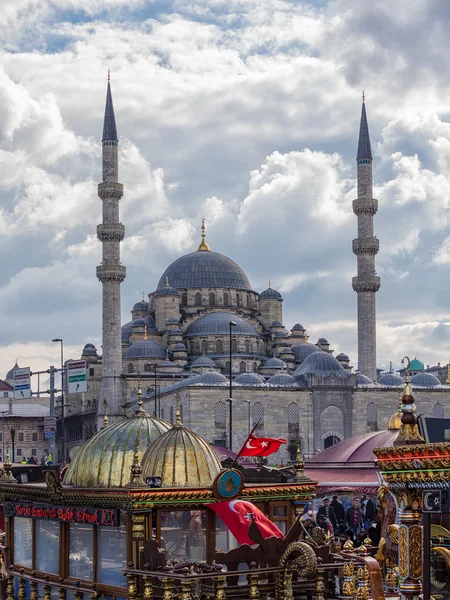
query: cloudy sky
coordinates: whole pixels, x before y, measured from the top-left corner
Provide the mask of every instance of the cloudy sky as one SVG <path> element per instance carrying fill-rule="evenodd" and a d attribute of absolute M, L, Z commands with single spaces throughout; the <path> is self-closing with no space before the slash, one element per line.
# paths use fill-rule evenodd
<path fill-rule="evenodd" d="M 63 336 L 68 356 L 77 357 L 86 341 L 101 345 L 101 286 L 94 273 L 102 251 L 95 232 L 102 212 L 95 188 L 101 177 L 101 136 L 107 68 L 111 68 L 112 86 L 120 143 L 120 180 L 126 188 L 120 214 L 128 232 L 121 251 L 129 275 L 122 287 L 123 321 L 143 291 L 152 291 L 168 263 L 198 246 L 201 215 L 207 217 L 207 239 L 213 250 L 227 254 L 243 267 L 257 292 L 266 288 L 268 279 L 284 296 L 284 325 L 304 324 L 313 342 L 324 335 L 336 350 L 347 352 L 356 366 L 356 296 L 350 285 L 357 266 L 350 244 L 356 233 L 356 218 L 350 209 L 356 186 L 355 156 L 361 105 L 361 90 L 365 89 L 374 160 L 375 195 L 380 201 L 374 227 L 381 244 L 376 266 L 383 283 L 378 295 L 378 366 L 398 365 L 403 354 L 420 357 L 426 364 L 449 361 L 450 301 L 450 93 L 449 52 L 450 4 L 445 0 L 332 0 L 153 0 L 2 0 L 0 19 L 0 265 L 0 378 L 16 360 L 34 370 L 58 363 L 58 348 L 48 340 Z"/>

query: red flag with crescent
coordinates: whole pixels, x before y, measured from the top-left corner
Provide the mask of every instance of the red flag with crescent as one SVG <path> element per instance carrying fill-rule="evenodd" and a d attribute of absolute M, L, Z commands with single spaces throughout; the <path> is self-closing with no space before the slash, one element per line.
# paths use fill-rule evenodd
<path fill-rule="evenodd" d="M 252 456 L 261 457 L 268 456 L 278 451 L 281 444 L 285 444 L 288 442 L 284 439 L 280 439 L 261 437 L 256 437 L 250 434 L 237 456 Z"/>
<path fill-rule="evenodd" d="M 226 526 L 236 539 L 239 544 L 255 544 L 248 536 L 248 530 L 252 520 L 256 523 L 264 539 L 271 537 L 276 537 L 284 539 L 284 535 L 277 526 L 264 515 L 253 503 L 242 500 L 233 500 L 231 501 L 206 504 L 206 506 L 212 509 L 222 520 Z"/>

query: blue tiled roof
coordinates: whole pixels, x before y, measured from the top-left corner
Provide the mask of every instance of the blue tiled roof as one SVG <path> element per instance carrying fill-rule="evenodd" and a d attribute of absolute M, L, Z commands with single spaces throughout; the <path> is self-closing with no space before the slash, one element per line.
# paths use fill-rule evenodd
<path fill-rule="evenodd" d="M 278 321 L 277 320 L 272 322 L 271 327 L 282 327 L 282 324 Z"/>
<path fill-rule="evenodd" d="M 418 373 L 411 378 L 411 384 L 414 385 L 429 387 L 433 387 L 442 384 L 437 377 L 429 373 Z"/>
<path fill-rule="evenodd" d="M 147 327 L 147 332 L 156 332 L 156 327 L 154 319 L 150 315 L 144 319 L 136 319 L 129 322 L 123 325 L 121 329 L 122 342 L 127 342 L 134 326 L 140 325 L 144 326 L 145 324 Z"/>
<path fill-rule="evenodd" d="M 367 376 L 361 373 L 356 373 L 357 380 L 357 384 L 360 385 L 364 385 L 373 384 L 373 381 Z"/>
<path fill-rule="evenodd" d="M 237 325 L 232 327 L 232 336 L 240 335 L 260 336 L 252 324 L 244 319 L 234 314 L 226 312 L 212 312 L 202 317 L 191 323 L 185 333 L 185 337 L 212 335 L 229 335 L 229 325 L 230 321 L 234 321 Z"/>
<path fill-rule="evenodd" d="M 306 375 L 313 375 L 324 378 L 333 375 L 343 378 L 349 377 L 350 373 L 346 371 L 338 361 L 330 354 L 320 350 L 310 354 L 305 359 L 302 364 L 298 367 L 294 373 L 295 377 Z"/>
<path fill-rule="evenodd" d="M 279 373 L 281 374 L 274 375 L 268 379 L 267 383 L 272 385 L 281 386 L 296 386 L 297 384 L 295 378 L 288 374 Z"/>
<path fill-rule="evenodd" d="M 260 300 L 267 299 L 282 299 L 280 292 L 271 288 L 268 288 L 259 294 L 259 298 Z"/>
<path fill-rule="evenodd" d="M 167 285 L 165 285 L 165 286 L 157 290 L 156 296 L 166 296 L 164 295 L 171 296 L 179 296 L 177 289 L 171 286 Z"/>
<path fill-rule="evenodd" d="M 199 376 L 199 378 L 195 381 L 194 385 L 229 385 L 229 380 L 223 375 L 219 373 L 215 372 L 206 372 Z"/>
<path fill-rule="evenodd" d="M 14 371 L 20 368 L 16 361 L 14 366 L 10 369 L 6 375 L 5 379 L 8 380 L 12 380 L 14 376 Z"/>
<path fill-rule="evenodd" d="M 176 343 L 174 347 L 173 346 L 173 351 L 187 351 L 186 347 L 184 343 Z"/>
<path fill-rule="evenodd" d="M 229 288 L 247 290 L 251 290 L 251 285 L 244 271 L 231 259 L 221 254 L 210 251 L 197 251 L 181 257 L 174 261 L 166 270 L 161 277 L 157 287 L 158 293 L 166 286 L 166 276 L 170 283 L 170 285 L 178 289 L 187 288 Z"/>
<path fill-rule="evenodd" d="M 362 159 L 368 159 L 372 160 L 372 156 L 370 140 L 369 132 L 365 107 L 365 103 L 363 103 L 362 106 L 360 126 L 358 145 L 357 154 L 357 160 Z"/>
<path fill-rule="evenodd" d="M 113 105 L 111 91 L 110 83 L 108 81 L 104 121 L 102 141 L 118 141 L 116 125 Z"/>
<path fill-rule="evenodd" d="M 382 375 L 378 378 L 378 383 L 382 385 L 399 387 L 404 385 L 404 381 L 400 376 L 393 373 L 386 373 Z"/>
<path fill-rule="evenodd" d="M 144 301 L 140 301 L 133 306 L 133 311 L 137 310 L 144 311 L 148 311 L 149 307 L 148 302 Z"/>
<path fill-rule="evenodd" d="M 151 340 L 138 340 L 131 345 L 126 351 L 123 356 L 124 359 L 139 358 L 166 358 L 166 351 L 157 343 Z"/>
<path fill-rule="evenodd" d="M 340 361 L 346 361 L 348 362 L 350 360 L 348 356 L 344 353 L 339 353 L 341 354 L 337 355 L 336 359 Z"/>
<path fill-rule="evenodd" d="M 261 368 L 262 369 L 268 368 L 273 369 L 287 369 L 287 366 L 285 362 L 278 358 L 273 357 L 265 361 Z"/>
<path fill-rule="evenodd" d="M 309 355 L 319 350 L 318 346 L 310 343 L 304 343 L 300 344 L 297 344 L 291 347 L 294 354 L 295 360 L 296 362 L 300 363 Z"/>
<path fill-rule="evenodd" d="M 292 331 L 305 331 L 305 328 L 300 324 L 298 323 L 293 326 Z"/>
<path fill-rule="evenodd" d="M 260 385 L 265 384 L 265 380 L 259 375 L 255 373 L 241 373 L 234 379 L 234 383 L 245 385 Z"/>
<path fill-rule="evenodd" d="M 212 367 L 216 368 L 217 366 L 215 362 L 211 359 L 206 356 L 201 356 L 194 361 L 193 362 L 191 366 L 192 368 L 207 367 Z"/>

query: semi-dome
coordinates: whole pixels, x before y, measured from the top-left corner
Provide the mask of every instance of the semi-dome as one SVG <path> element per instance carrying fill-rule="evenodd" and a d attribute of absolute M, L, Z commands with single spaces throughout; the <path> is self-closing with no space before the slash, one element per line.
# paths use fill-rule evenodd
<path fill-rule="evenodd" d="M 146 339 L 133 342 L 129 348 L 126 351 L 123 356 L 124 359 L 152 358 L 157 358 L 166 359 L 166 352 L 160 344 L 151 340 L 144 340 Z"/>
<path fill-rule="evenodd" d="M 333 375 L 342 378 L 346 378 L 350 376 L 350 373 L 344 369 L 342 365 L 329 353 L 320 350 L 308 355 L 299 367 L 294 371 L 294 376 L 297 377 L 304 375 L 312 375 L 323 378 Z"/>
<path fill-rule="evenodd" d="M 216 372 L 206 372 L 201 374 L 197 380 L 196 380 L 194 385 L 217 385 L 221 386 L 225 385 L 229 385 L 229 380 L 225 376 L 220 373 Z"/>
<path fill-rule="evenodd" d="M 307 356 L 311 354 L 320 350 L 315 344 L 309 343 L 302 343 L 300 344 L 296 344 L 291 348 L 294 354 L 295 362 L 301 363 Z"/>
<path fill-rule="evenodd" d="M 151 476 L 161 477 L 161 487 L 178 488 L 209 488 L 222 467 L 220 462 L 213 448 L 202 438 L 182 425 L 178 409 L 177 411 L 177 422 L 172 429 L 161 436 L 149 447 L 142 461 L 142 472 L 144 480 Z"/>
<path fill-rule="evenodd" d="M 357 383 L 359 385 L 366 385 L 373 384 L 373 381 L 367 376 L 361 373 L 356 373 Z"/>
<path fill-rule="evenodd" d="M 265 361 L 261 367 L 261 369 L 287 369 L 287 364 L 282 360 L 278 358 L 274 357 Z"/>
<path fill-rule="evenodd" d="M 382 375 L 378 378 L 378 383 L 382 385 L 398 387 L 404 385 L 404 380 L 398 375 L 394 373 L 386 373 Z"/>
<path fill-rule="evenodd" d="M 147 449 L 152 442 L 171 429 L 171 425 L 159 419 L 150 417 L 140 407 L 135 416 L 104 428 L 85 443 L 81 447 L 70 464 L 64 476 L 64 484 L 80 487 L 99 488 L 122 487 L 126 486 L 130 479 L 130 471 L 136 447 L 139 461 L 141 461 Z"/>
<path fill-rule="evenodd" d="M 128 342 L 130 336 L 132 332 L 133 327 L 140 326 L 146 326 L 149 333 L 156 333 L 156 327 L 155 322 L 152 316 L 148 315 L 148 316 L 142 319 L 135 319 L 122 325 L 121 332 L 122 338 L 122 342 Z"/>
<path fill-rule="evenodd" d="M 411 378 L 411 384 L 415 386 L 433 387 L 441 384 L 440 380 L 435 376 L 429 373 L 418 373 Z"/>
<path fill-rule="evenodd" d="M 279 373 L 281 374 L 274 375 L 268 379 L 267 383 L 272 385 L 279 386 L 296 386 L 297 384 L 296 380 L 291 375 L 287 374 Z"/>
<path fill-rule="evenodd" d="M 282 299 L 282 297 L 281 293 L 276 290 L 269 287 L 269 288 L 265 290 L 259 294 L 259 298 L 260 300 L 271 299 Z"/>
<path fill-rule="evenodd" d="M 185 337 L 216 335 L 229 335 L 230 328 L 229 324 L 231 320 L 237 324 L 232 327 L 232 336 L 245 335 L 254 337 L 259 335 L 253 325 L 246 320 L 234 314 L 227 312 L 211 312 L 198 319 L 189 325 L 185 333 Z"/>
<path fill-rule="evenodd" d="M 410 371 L 423 371 L 424 369 L 424 365 L 421 361 L 416 358 L 414 358 L 414 359 L 410 361 L 409 370 Z"/>
<path fill-rule="evenodd" d="M 157 288 L 158 294 L 165 286 L 167 277 L 171 286 L 178 289 L 207 288 L 227 288 L 247 290 L 251 290 L 251 285 L 244 271 L 231 259 L 221 254 L 210 251 L 201 250 L 183 256 L 174 261 L 166 270 L 161 277 Z"/>
<path fill-rule="evenodd" d="M 215 368 L 217 367 L 216 363 L 210 358 L 206 356 L 203 355 L 198 358 L 192 362 L 191 367 L 194 368 L 206 368 L 210 367 Z"/>
<path fill-rule="evenodd" d="M 242 373 L 237 376 L 234 380 L 234 384 L 235 383 L 242 385 L 258 385 L 265 384 L 265 380 L 259 375 L 255 373 Z"/>

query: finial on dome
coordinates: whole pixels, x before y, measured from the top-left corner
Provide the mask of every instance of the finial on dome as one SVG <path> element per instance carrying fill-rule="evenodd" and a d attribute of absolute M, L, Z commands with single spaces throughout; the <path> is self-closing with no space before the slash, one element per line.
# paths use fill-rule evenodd
<path fill-rule="evenodd" d="M 403 391 L 401 413 L 401 424 L 398 436 L 394 442 L 394 445 L 408 445 L 422 443 L 426 442 L 420 434 L 417 422 L 416 410 L 409 377 L 409 372 L 410 360 L 406 355 L 401 361 L 405 368 L 405 385 Z"/>
<path fill-rule="evenodd" d="M 447 366 L 447 379 L 445 383 L 448 385 L 450 384 L 450 361 Z"/>
<path fill-rule="evenodd" d="M 12 465 L 10 456 L 8 448 L 6 454 L 6 459 L 3 466 L 4 468 L 4 473 L 1 478 L 2 481 L 5 481 L 11 483 L 18 483 L 18 482 L 12 474 Z"/>
<path fill-rule="evenodd" d="M 145 294 L 146 293 L 142 292 L 142 302 L 145 302 Z"/>
<path fill-rule="evenodd" d="M 180 395 L 178 391 L 176 394 L 176 425 L 180 426 L 183 425 L 181 416 L 180 405 Z"/>
<path fill-rule="evenodd" d="M 144 340 L 148 340 L 148 330 L 146 325 L 144 325 Z"/>
<path fill-rule="evenodd" d="M 202 221 L 201 230 L 202 231 L 201 235 L 202 239 L 197 251 L 210 251 L 210 246 L 206 243 L 205 238 L 205 229 L 206 231 L 205 222 L 205 217 L 202 217 Z"/>
<path fill-rule="evenodd" d="M 268 288 L 271 289 L 271 282 L 269 279 L 268 284 Z"/>
<path fill-rule="evenodd" d="M 130 467 L 131 474 L 129 482 L 127 483 L 125 487 L 130 488 L 136 488 L 145 486 L 145 483 L 142 477 L 142 467 L 139 461 L 138 447 L 139 445 L 139 438 L 137 437 L 135 441 L 133 460 L 132 464 Z"/>
<path fill-rule="evenodd" d="M 109 85 L 110 83 L 110 69 L 108 68 L 107 77 L 107 81 Z"/>
<path fill-rule="evenodd" d="M 108 403 L 106 398 L 105 397 L 103 404 L 104 409 L 104 413 L 103 420 L 104 428 L 108 427 L 109 420 L 108 418 L 107 409 Z"/>
<path fill-rule="evenodd" d="M 362 93 L 362 103 L 365 103 L 365 90 L 363 90 Z"/>
<path fill-rule="evenodd" d="M 143 408 L 142 390 L 141 383 L 141 378 L 139 373 L 138 382 L 138 387 L 137 391 L 138 399 L 137 405 L 138 407 L 136 412 L 136 416 L 145 416 L 145 411 Z"/>

